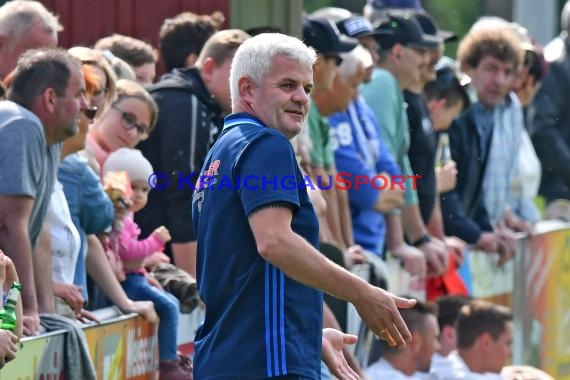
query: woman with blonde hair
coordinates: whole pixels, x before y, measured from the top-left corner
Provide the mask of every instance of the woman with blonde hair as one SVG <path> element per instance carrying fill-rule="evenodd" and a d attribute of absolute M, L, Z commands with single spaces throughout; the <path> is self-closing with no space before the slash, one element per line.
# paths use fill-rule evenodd
<path fill-rule="evenodd" d="M 85 153 L 91 165 L 98 174 L 101 167 L 109 154 L 120 148 L 126 147 L 133 148 L 141 141 L 147 138 L 154 127 L 158 116 L 158 108 L 154 100 L 146 90 L 136 82 L 128 80 L 119 80 L 116 84 L 116 98 L 102 114 L 98 116 L 91 127 L 87 136 Z"/>
<path fill-rule="evenodd" d="M 85 47 L 78 46 L 69 49 L 68 52 L 80 60 L 84 66 L 89 67 L 97 79 L 98 88 L 94 91 L 89 104 L 92 107 L 97 107 L 96 117 L 100 115 L 104 112 L 105 108 L 111 104 L 116 99 L 116 86 L 117 78 L 113 69 L 107 60 L 100 51 Z"/>

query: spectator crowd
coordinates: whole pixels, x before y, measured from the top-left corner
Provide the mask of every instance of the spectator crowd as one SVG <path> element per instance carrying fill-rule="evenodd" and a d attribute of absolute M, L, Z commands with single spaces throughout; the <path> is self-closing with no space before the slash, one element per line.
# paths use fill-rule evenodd
<path fill-rule="evenodd" d="M 570 119 L 563 110 L 570 92 L 569 38 L 570 2 L 562 10 L 562 34 L 543 49 L 521 25 L 496 17 L 481 17 L 463 37 L 441 29 L 419 0 L 369 0 L 360 15 L 332 6 L 302 16 L 302 34 L 294 38 L 267 24 L 250 30 L 222 29 L 224 15 L 184 12 L 164 21 L 160 29 L 158 50 L 143 40 L 117 34 L 102 38 L 91 47 L 58 48 L 59 19 L 38 1 L 12 0 L 0 7 L 0 78 L 3 82 L 0 109 L 0 276 L 6 294 L 12 281 L 22 281 L 20 326 L 15 333 L 0 331 L 0 367 L 17 356 L 17 339 L 45 332 L 44 314 L 58 314 L 79 325 L 98 322 L 93 310 L 114 305 L 124 313 L 137 313 L 158 323 L 160 379 L 223 378 L 279 378 L 404 379 L 514 379 L 522 373 L 534 373 L 536 379 L 550 378 L 534 368 L 510 365 L 513 341 L 513 316 L 508 308 L 470 297 L 469 250 L 498 255 L 497 266 L 514 258 L 519 234 L 532 236 L 536 222 L 553 216 L 570 222 L 570 133 L 565 130 Z M 252 172 L 261 177 L 282 176 L 317 184 L 298 191 L 275 189 L 213 191 L 210 184 L 187 186 L 219 173 L 226 177 Z M 205 309 L 205 320 L 197 332 L 194 361 L 176 351 L 179 312 L 189 313 L 197 308 Z M 385 261 L 394 259 L 425 290 L 426 298 L 414 302 L 391 294 Z M 376 335 L 364 361 L 347 348 L 357 340 L 347 331 L 347 301 L 353 303 L 367 328 Z M 363 264 L 370 269 L 367 284 L 349 272 Z M 445 44 L 458 40 L 457 57 L 445 57 Z M 162 60 L 168 72 L 155 79 L 157 61 Z M 346 187 L 346 177 L 357 181 Z"/>

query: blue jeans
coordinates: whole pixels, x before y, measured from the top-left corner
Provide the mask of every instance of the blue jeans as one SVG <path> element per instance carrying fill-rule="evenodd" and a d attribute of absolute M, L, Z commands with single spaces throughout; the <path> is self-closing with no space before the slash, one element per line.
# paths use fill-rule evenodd
<path fill-rule="evenodd" d="M 173 360 L 177 360 L 177 331 L 179 315 L 179 301 L 172 295 L 149 284 L 144 275 L 133 273 L 126 275 L 126 280 L 121 283 L 123 288 L 130 299 L 137 301 L 152 301 L 156 311 L 160 319 L 158 329 L 159 351 L 160 361 Z"/>

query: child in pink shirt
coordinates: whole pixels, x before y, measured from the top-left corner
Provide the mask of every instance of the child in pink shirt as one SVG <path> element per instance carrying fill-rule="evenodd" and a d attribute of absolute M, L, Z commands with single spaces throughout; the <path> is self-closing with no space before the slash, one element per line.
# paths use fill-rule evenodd
<path fill-rule="evenodd" d="M 191 379 L 191 369 L 184 366 L 183 362 L 179 360 L 177 353 L 177 332 L 179 312 L 179 301 L 172 295 L 157 287 L 150 284 L 146 277 L 143 262 L 146 257 L 163 250 L 164 244 L 170 240 L 170 235 L 167 229 L 162 226 L 158 228 L 147 238 L 143 240 L 138 240 L 140 229 L 133 219 L 133 213 L 138 211 L 145 207 L 150 189 L 148 179 L 153 172 L 151 164 L 142 155 L 137 149 L 121 148 L 109 155 L 103 166 L 103 176 L 109 172 L 120 171 L 126 171 L 130 179 L 132 191 L 130 213 L 122 221 L 121 230 L 115 231 L 118 235 L 111 246 L 123 264 L 126 279 L 121 283 L 126 293 L 131 299 L 136 301 L 149 300 L 153 302 L 160 319 L 158 330 L 160 361 L 160 378 L 177 379 Z"/>

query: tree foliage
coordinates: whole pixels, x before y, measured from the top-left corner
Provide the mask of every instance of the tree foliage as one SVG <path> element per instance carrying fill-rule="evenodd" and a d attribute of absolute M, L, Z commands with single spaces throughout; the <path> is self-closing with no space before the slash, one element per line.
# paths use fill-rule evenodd
<path fill-rule="evenodd" d="M 485 14 L 485 6 L 484 1 L 480 0 L 423 0 L 423 4 L 425 8 L 434 18 L 438 24 L 439 28 L 452 31 L 456 33 L 460 40 L 468 31 L 473 24 L 481 15 Z M 446 50 L 445 54 L 450 57 L 456 59 L 457 42 L 446 45 Z"/>

